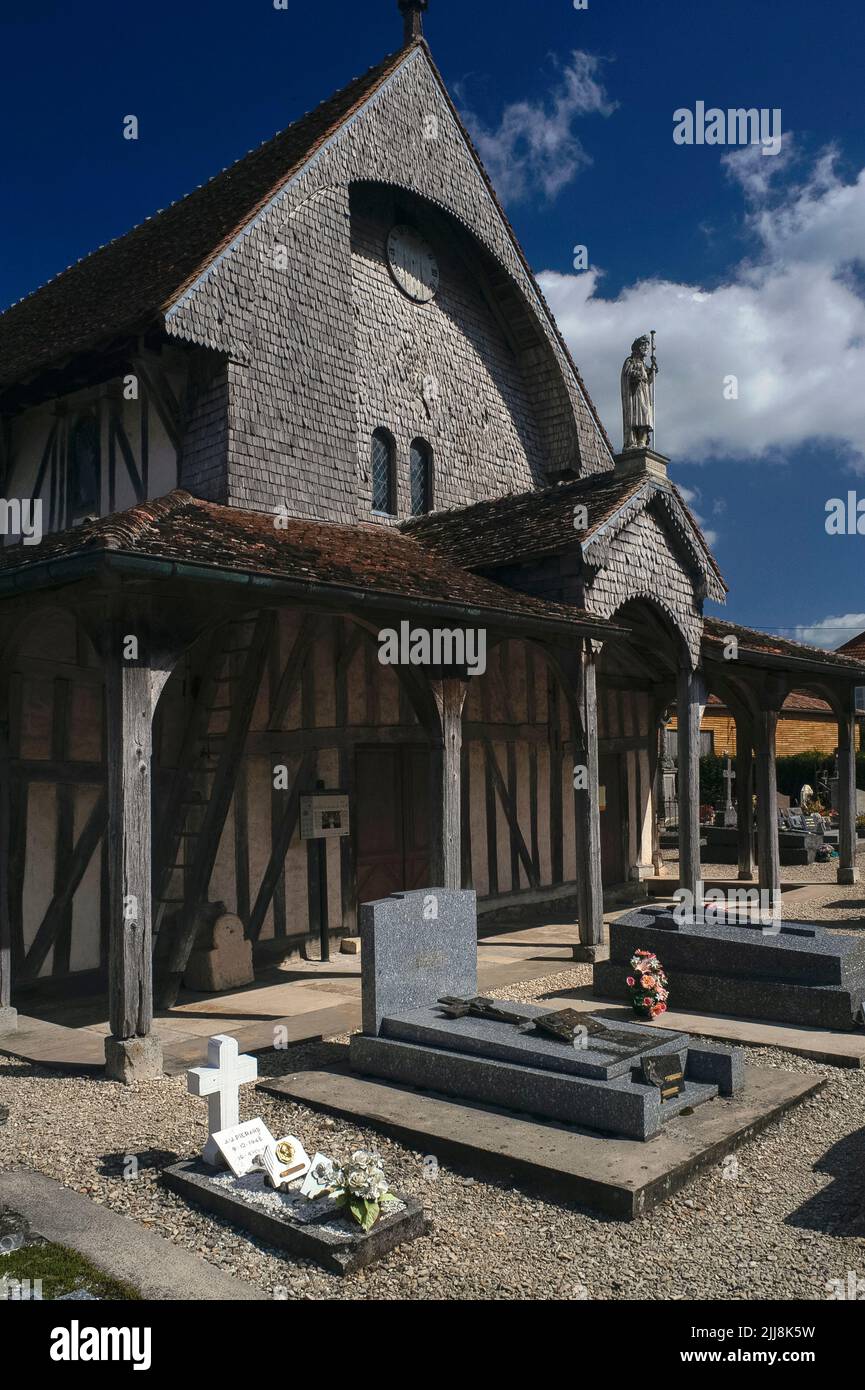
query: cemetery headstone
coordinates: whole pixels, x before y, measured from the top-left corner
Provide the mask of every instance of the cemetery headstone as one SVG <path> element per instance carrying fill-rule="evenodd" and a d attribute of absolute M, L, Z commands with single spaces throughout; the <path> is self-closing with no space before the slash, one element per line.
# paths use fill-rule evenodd
<path fill-rule="evenodd" d="M 256 1059 L 248 1054 L 240 1055 L 237 1041 L 229 1035 L 215 1035 L 208 1040 L 208 1062 L 206 1066 L 192 1069 L 186 1074 L 189 1093 L 208 1100 L 208 1139 L 203 1150 L 203 1160 L 213 1166 L 221 1166 L 220 1150 L 214 1137 L 217 1133 L 234 1128 L 239 1122 L 239 1087 L 257 1079 L 258 1071 Z"/>
<path fill-rule="evenodd" d="M 371 1036 L 377 1035 L 383 1017 L 431 1004 L 443 996 L 474 996 L 477 992 L 477 954 L 476 899 L 474 891 L 432 888 L 396 894 L 361 906 L 360 916 L 363 967 L 362 982 L 363 1032 Z"/>
<path fill-rule="evenodd" d="M 725 768 L 722 774 L 725 782 L 725 804 L 723 816 L 723 826 L 729 828 L 737 825 L 737 816 L 732 795 L 732 784 L 736 776 L 730 757 L 727 753 L 725 757 Z"/>
<path fill-rule="evenodd" d="M 274 1144 L 273 1136 L 259 1117 L 213 1134 L 212 1139 L 231 1170 L 237 1177 L 243 1177 L 259 1165 L 258 1161 L 266 1147 Z"/>

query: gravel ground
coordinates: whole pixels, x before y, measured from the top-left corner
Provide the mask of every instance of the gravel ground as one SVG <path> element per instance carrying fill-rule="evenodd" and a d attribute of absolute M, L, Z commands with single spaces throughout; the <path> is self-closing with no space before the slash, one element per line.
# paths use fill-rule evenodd
<path fill-rule="evenodd" d="M 823 863 L 816 863 L 809 865 L 781 865 L 781 877 L 783 882 L 821 883 L 838 886 L 836 880 L 838 860 L 834 859 Z M 701 866 L 704 879 L 728 879 L 736 876 L 737 865 L 703 863 Z M 662 876 L 668 875 L 675 878 L 678 874 L 678 851 L 674 849 L 661 850 Z M 857 850 L 856 860 L 861 876 L 865 881 L 865 848 Z M 865 896 L 865 886 L 861 891 L 861 896 Z"/>
<path fill-rule="evenodd" d="M 241 1118 L 261 1114 L 274 1134 L 298 1133 L 307 1148 L 346 1157 L 357 1146 L 377 1147 L 396 1188 L 420 1196 L 432 1215 L 432 1234 L 394 1252 L 371 1269 L 345 1279 L 280 1255 L 166 1192 L 156 1180 L 163 1165 L 198 1153 L 205 1135 L 203 1103 L 187 1095 L 183 1077 L 126 1087 L 107 1081 L 64 1077 L 14 1060 L 0 1059 L 0 1104 L 9 1107 L 8 1121 L 0 1126 L 0 1165 L 29 1165 L 127 1215 L 277 1298 L 396 1299 L 827 1299 L 830 1280 L 846 1280 L 849 1270 L 865 1278 L 865 1200 L 862 1177 L 865 1154 L 865 1073 L 825 1067 L 774 1049 L 748 1049 L 747 1064 L 820 1072 L 828 1081 L 826 1088 L 650 1215 L 628 1225 L 596 1218 L 579 1208 L 476 1179 L 443 1163 L 434 1182 L 423 1177 L 423 1156 L 342 1119 L 335 1120 L 244 1087 Z M 259 1059 L 262 1074 L 273 1075 L 329 1063 L 343 1051 L 340 1041 L 306 1046 Z M 589 982 L 590 967 L 577 966 L 552 977 L 503 989 L 502 998 L 531 1000 Z"/>

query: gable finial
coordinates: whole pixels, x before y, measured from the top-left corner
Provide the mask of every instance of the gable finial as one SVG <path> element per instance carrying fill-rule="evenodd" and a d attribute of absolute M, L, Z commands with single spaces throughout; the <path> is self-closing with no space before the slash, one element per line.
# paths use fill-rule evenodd
<path fill-rule="evenodd" d="M 423 13 L 428 9 L 428 0 L 398 0 L 398 7 L 403 16 L 404 24 L 404 46 L 408 46 L 416 40 L 423 37 Z"/>

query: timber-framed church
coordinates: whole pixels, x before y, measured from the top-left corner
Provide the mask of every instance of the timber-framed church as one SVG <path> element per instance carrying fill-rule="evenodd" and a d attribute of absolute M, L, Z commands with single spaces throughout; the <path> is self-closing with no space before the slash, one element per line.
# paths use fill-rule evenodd
<path fill-rule="evenodd" d="M 786 694 L 806 689 L 829 701 L 838 721 L 841 792 L 840 881 L 855 877 L 854 686 L 865 683 L 862 664 L 704 617 L 705 599 L 723 600 L 727 589 L 701 532 L 651 446 L 615 452 L 421 34 L 426 0 L 398 0 L 406 28 L 403 48 L 205 185 L 67 270 L 0 316 L 0 484 L 3 496 L 41 502 L 44 537 L 5 545 L 0 559 L 0 1029 L 39 991 L 108 990 L 107 1074 L 126 1081 L 160 1071 L 152 1010 L 173 1002 L 214 903 L 239 916 L 259 960 L 286 957 L 306 943 L 325 904 L 331 937 L 355 933 L 357 903 L 425 884 L 475 887 L 480 910 L 549 902 L 574 917 L 585 959 L 601 943 L 604 888 L 641 882 L 660 871 L 653 802 L 660 725 L 675 704 L 678 716 L 681 884 L 699 884 L 699 724 L 708 691 L 736 715 L 741 877 L 755 873 L 750 788 L 756 788 L 758 882 L 779 885 L 774 730 Z M 381 664 L 379 632 L 408 623 L 412 630 L 484 633 L 485 666 Z M 317 787 L 348 797 L 349 833 L 325 840 L 324 885 L 301 825 L 302 798 Z"/>

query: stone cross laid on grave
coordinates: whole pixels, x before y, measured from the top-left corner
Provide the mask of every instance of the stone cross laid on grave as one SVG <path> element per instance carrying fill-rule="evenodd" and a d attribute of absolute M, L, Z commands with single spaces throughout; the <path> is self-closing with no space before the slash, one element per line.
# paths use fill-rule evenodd
<path fill-rule="evenodd" d="M 215 1035 L 208 1040 L 208 1065 L 192 1069 L 186 1074 L 189 1094 L 208 1099 L 208 1138 L 202 1155 L 205 1162 L 219 1167 L 221 1161 L 220 1152 L 212 1137 L 216 1133 L 237 1125 L 239 1121 L 239 1087 L 257 1079 L 257 1061 L 252 1055 L 240 1055 L 237 1040 L 228 1035 Z"/>
<path fill-rule="evenodd" d="M 725 754 L 725 770 L 722 774 L 726 784 L 726 794 L 723 823 L 725 827 L 731 827 L 736 825 L 737 819 L 732 797 L 732 783 L 736 776 L 729 754 Z"/>

